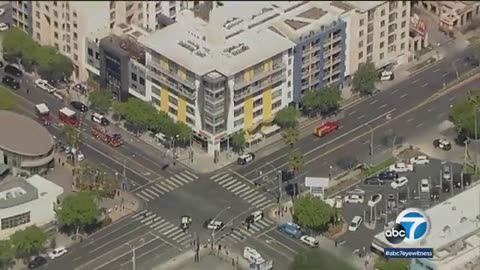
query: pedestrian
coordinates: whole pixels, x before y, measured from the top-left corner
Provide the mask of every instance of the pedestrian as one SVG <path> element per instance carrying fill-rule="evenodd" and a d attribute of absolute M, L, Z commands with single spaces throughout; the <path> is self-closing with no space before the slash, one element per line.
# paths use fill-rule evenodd
<path fill-rule="evenodd" d="M 28 87 L 26 90 L 27 95 L 28 93 L 29 95 L 30 90 Z"/>
<path fill-rule="evenodd" d="M 58 161 L 59 165 L 61 162 L 61 158 L 59 156 Z"/>
<path fill-rule="evenodd" d="M 62 162 L 62 166 L 63 168 L 65 163 L 63 162 Z M 73 170 L 72 173 L 73 175 Z"/>
<path fill-rule="evenodd" d="M 335 247 L 338 247 L 338 243 L 339 242 L 335 241 Z"/>

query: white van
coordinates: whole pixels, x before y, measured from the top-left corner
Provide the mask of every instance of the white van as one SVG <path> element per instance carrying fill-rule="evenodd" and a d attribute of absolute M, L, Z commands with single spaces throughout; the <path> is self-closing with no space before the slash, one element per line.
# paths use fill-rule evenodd
<path fill-rule="evenodd" d="M 255 263 L 259 264 L 265 261 L 259 253 L 259 252 L 254 249 L 250 247 L 246 247 L 244 248 L 243 257 L 246 259 L 251 263 Z"/>
<path fill-rule="evenodd" d="M 163 144 L 167 143 L 167 136 L 164 134 L 160 132 L 156 134 L 155 135 L 154 137 L 156 142 L 163 145 Z"/>
<path fill-rule="evenodd" d="M 300 237 L 300 241 L 306 245 L 312 248 L 315 248 L 319 246 L 319 242 L 314 238 L 313 237 L 304 235 Z"/>

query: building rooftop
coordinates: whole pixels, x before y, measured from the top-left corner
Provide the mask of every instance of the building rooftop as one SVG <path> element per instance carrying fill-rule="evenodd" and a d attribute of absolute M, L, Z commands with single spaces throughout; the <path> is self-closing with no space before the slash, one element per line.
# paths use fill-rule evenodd
<path fill-rule="evenodd" d="M 25 116 L 13 112 L 5 111 L 0 111 L 0 125 L 1 129 L 0 136 L 0 149 L 26 156 L 37 156 L 46 154 L 53 148 L 54 144 L 53 138 L 49 132 L 40 124 L 36 121 Z"/>
<path fill-rule="evenodd" d="M 19 205 L 34 200 L 38 198 L 38 193 L 36 188 L 24 179 L 19 177 L 7 176 L 0 182 L 0 209 L 4 209 Z"/>
<path fill-rule="evenodd" d="M 373 9 L 383 4 L 388 1 L 342 1 L 342 2 L 351 6 L 355 9 L 362 13 Z"/>

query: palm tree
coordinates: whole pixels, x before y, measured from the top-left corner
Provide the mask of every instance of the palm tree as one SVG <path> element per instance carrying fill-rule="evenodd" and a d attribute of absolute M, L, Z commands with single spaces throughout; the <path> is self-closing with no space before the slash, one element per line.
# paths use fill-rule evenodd
<path fill-rule="evenodd" d="M 305 164 L 305 162 L 304 157 L 302 153 L 298 151 L 294 151 L 296 152 L 291 153 L 289 159 L 289 164 L 291 169 L 296 173 L 297 173 L 302 169 Z"/>
<path fill-rule="evenodd" d="M 291 149 L 298 141 L 299 137 L 299 130 L 296 128 L 287 128 L 282 134 L 285 144 L 290 145 Z"/>

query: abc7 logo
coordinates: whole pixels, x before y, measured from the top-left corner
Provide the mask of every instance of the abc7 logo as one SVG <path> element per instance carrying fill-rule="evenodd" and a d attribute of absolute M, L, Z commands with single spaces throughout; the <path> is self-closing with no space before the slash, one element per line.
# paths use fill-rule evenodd
<path fill-rule="evenodd" d="M 386 239 L 392 244 L 398 244 L 402 242 L 406 242 L 412 244 L 417 242 L 423 239 L 427 234 L 429 230 L 429 221 L 426 215 L 422 211 L 418 209 L 414 209 L 410 208 L 405 210 L 401 212 L 397 218 L 395 223 L 387 229 L 384 233 Z"/>

